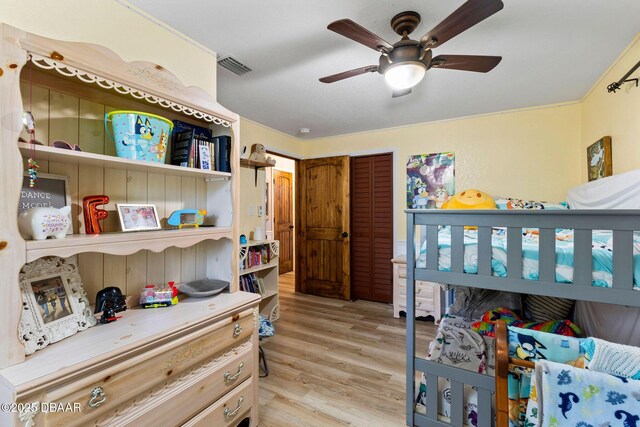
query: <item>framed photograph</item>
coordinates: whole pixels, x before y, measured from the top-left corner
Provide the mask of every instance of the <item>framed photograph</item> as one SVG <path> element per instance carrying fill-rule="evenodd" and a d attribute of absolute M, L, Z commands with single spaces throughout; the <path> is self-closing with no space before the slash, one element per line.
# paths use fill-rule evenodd
<path fill-rule="evenodd" d="M 612 175 L 612 158 L 611 137 L 605 136 L 598 141 L 587 148 L 588 174 L 588 182 Z"/>
<path fill-rule="evenodd" d="M 153 230 L 157 230 L 161 228 L 155 205 L 151 204 L 116 204 L 118 214 L 122 231 L 126 232 L 130 231 Z"/>
<path fill-rule="evenodd" d="M 19 275 L 20 289 L 23 301 L 22 316 L 19 325 L 19 338 L 25 346 L 25 354 L 29 355 L 36 351 L 85 329 L 94 326 L 97 322 L 84 290 L 76 263 L 74 258 L 45 257 L 24 265 Z"/>
<path fill-rule="evenodd" d="M 18 215 L 28 209 L 38 207 L 49 207 L 60 208 L 71 205 L 69 177 L 65 176 L 42 173 L 38 173 L 38 177 L 36 187 L 32 188 L 29 187 L 29 177 L 27 172 L 24 173 L 18 208 Z M 73 234 L 73 227 L 70 227 L 67 234 Z"/>

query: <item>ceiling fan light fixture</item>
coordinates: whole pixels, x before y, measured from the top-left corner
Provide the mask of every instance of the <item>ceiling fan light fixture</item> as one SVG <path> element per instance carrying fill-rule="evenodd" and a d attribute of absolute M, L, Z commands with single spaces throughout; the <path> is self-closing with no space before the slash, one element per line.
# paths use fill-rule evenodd
<path fill-rule="evenodd" d="M 426 67 L 422 62 L 414 61 L 408 61 L 406 62 L 402 62 L 390 65 L 384 72 L 384 76 L 387 83 L 392 88 L 398 90 L 411 88 L 418 84 L 424 77 L 426 72 Z"/>

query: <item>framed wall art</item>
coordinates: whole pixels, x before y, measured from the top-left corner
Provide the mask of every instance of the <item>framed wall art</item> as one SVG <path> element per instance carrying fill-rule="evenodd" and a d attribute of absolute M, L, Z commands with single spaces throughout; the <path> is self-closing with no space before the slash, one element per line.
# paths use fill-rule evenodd
<path fill-rule="evenodd" d="M 23 300 L 23 309 L 19 329 L 19 338 L 25 346 L 25 354 L 29 355 L 36 351 L 90 327 L 94 326 L 97 322 L 84 290 L 76 263 L 74 258 L 45 257 L 24 265 L 19 275 L 20 289 Z"/>
<path fill-rule="evenodd" d="M 612 156 L 611 137 L 605 136 L 587 148 L 588 174 L 588 182 L 612 175 Z"/>
<path fill-rule="evenodd" d="M 454 153 L 450 152 L 416 155 L 411 156 L 407 163 L 407 208 L 412 209 L 419 209 L 440 208 L 455 192 L 455 168 L 454 170 L 455 157 Z"/>

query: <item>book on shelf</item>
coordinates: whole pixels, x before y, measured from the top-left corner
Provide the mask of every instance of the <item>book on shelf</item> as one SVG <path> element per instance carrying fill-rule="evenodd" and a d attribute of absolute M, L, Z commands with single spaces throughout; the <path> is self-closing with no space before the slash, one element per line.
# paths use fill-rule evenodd
<path fill-rule="evenodd" d="M 262 278 L 258 278 L 255 274 L 248 274 L 240 277 L 240 290 L 242 291 L 260 294 L 260 295 L 264 295 L 264 281 Z"/>
<path fill-rule="evenodd" d="M 216 170 L 224 172 L 231 172 L 231 136 L 218 136 L 213 139 L 215 146 L 215 152 Z"/>
<path fill-rule="evenodd" d="M 212 133 L 211 129 L 206 128 L 177 120 L 173 120 L 174 126 L 171 149 L 171 164 L 184 167 L 202 168 L 201 157 L 203 154 L 200 147 L 203 145 L 209 145 L 212 141 Z"/>

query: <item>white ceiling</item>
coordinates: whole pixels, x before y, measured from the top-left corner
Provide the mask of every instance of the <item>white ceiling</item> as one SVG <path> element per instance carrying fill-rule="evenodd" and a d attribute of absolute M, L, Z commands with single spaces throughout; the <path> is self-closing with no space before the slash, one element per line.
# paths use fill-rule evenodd
<path fill-rule="evenodd" d="M 431 69 L 410 95 L 394 99 L 382 76 L 374 72 L 331 84 L 320 83 L 317 78 L 366 65 L 377 64 L 378 53 L 326 29 L 329 22 L 348 17 L 393 44 L 399 39 L 389 26 L 390 17 L 401 11 L 414 10 L 421 14 L 422 22 L 412 36 L 419 38 L 462 4 L 464 0 L 397 0 L 383 1 L 361 0 L 130 0 L 131 3 L 223 56 L 232 55 L 254 70 L 242 78 L 218 67 L 218 102 L 242 116 L 294 136 L 300 128 L 311 128 L 308 138 L 315 138 L 581 99 L 601 75 L 640 31 L 640 0 L 506 0 L 503 10 L 434 50 L 434 54 L 478 54 L 503 56 L 502 62 L 489 74 Z"/>

